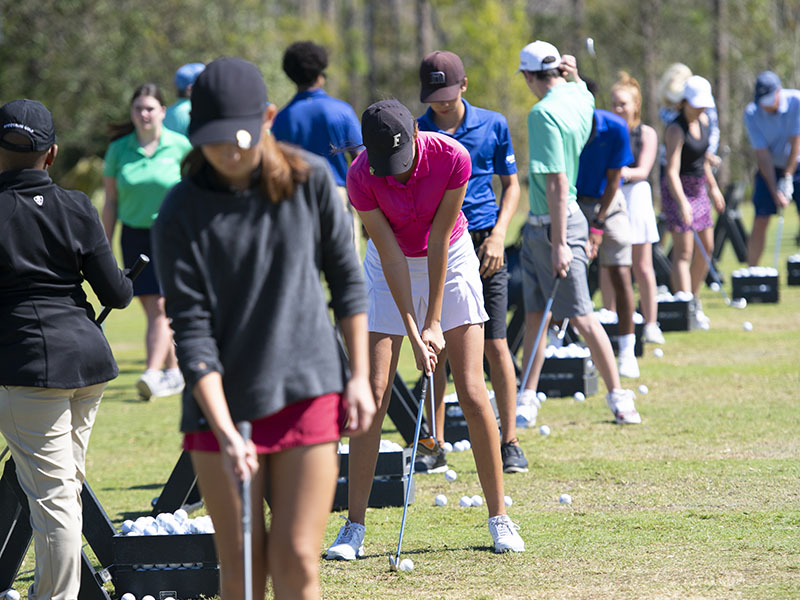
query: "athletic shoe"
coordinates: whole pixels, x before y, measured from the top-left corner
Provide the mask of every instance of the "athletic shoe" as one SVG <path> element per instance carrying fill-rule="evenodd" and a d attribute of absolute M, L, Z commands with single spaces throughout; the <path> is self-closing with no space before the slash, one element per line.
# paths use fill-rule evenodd
<path fill-rule="evenodd" d="M 614 415 L 617 424 L 641 424 L 641 418 L 635 407 L 634 399 L 635 397 L 632 390 L 624 389 L 615 389 L 612 393 L 607 394 L 606 399 L 609 407 Z"/>
<path fill-rule="evenodd" d="M 541 403 L 537 396 L 537 392 L 534 390 L 527 389 L 520 392 L 517 399 L 516 418 L 516 426 L 525 428 L 535 426 L 539 408 L 541 408 Z"/>
<path fill-rule="evenodd" d="M 416 473 L 440 473 L 446 471 L 448 468 L 446 455 L 443 449 L 439 448 L 438 453 L 430 455 L 426 454 L 418 454 L 415 462 L 414 469 Z"/>
<path fill-rule="evenodd" d="M 346 560 L 350 561 L 365 556 L 363 542 L 365 534 L 365 526 L 351 521 L 345 518 L 346 523 L 340 529 L 336 539 L 332 545 L 328 548 L 325 558 L 328 560 Z"/>
<path fill-rule="evenodd" d="M 525 552 L 525 546 L 524 542 L 517 532 L 519 526 L 514 523 L 508 515 L 500 515 L 489 518 L 488 523 L 488 527 L 494 543 L 494 550 L 497 553 L 512 552 Z"/>
<path fill-rule="evenodd" d="M 141 375 L 136 384 L 136 387 L 139 394 L 139 399 L 143 401 L 148 401 L 155 397 L 161 396 L 164 388 L 164 380 L 162 371 L 152 369 L 148 369 Z"/>
<path fill-rule="evenodd" d="M 664 344 L 665 340 L 664 336 L 658 324 L 654 322 L 645 324 L 643 330 L 643 340 L 645 343 Z"/>
<path fill-rule="evenodd" d="M 640 378 L 640 370 L 635 355 L 632 354 L 627 356 L 620 356 L 618 362 L 618 372 L 620 377 L 631 378 Z"/>
<path fill-rule="evenodd" d="M 512 442 L 501 444 L 501 453 L 504 473 L 523 473 L 528 472 L 528 462 L 520 446 Z"/>
<path fill-rule="evenodd" d="M 169 369 L 162 372 L 162 389 L 155 395 L 158 397 L 165 397 L 181 393 L 185 386 L 184 379 L 179 368 Z"/>

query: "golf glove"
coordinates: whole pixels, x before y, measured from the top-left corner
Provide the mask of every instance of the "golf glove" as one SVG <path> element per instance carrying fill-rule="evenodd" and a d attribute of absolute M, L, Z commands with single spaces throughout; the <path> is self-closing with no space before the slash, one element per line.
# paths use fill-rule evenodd
<path fill-rule="evenodd" d="M 794 188 L 793 183 L 793 179 L 791 175 L 785 175 L 779 179 L 777 187 L 778 191 L 784 195 L 788 200 L 792 200 Z"/>

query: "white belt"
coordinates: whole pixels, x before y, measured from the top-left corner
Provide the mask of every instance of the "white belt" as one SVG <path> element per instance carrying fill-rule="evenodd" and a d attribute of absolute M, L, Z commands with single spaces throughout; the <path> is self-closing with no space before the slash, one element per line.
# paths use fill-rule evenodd
<path fill-rule="evenodd" d="M 549 214 L 541 215 L 533 215 L 529 214 L 527 218 L 527 223 L 533 226 L 540 226 L 549 225 L 551 222 L 551 218 Z M 567 216 L 569 217 L 580 210 L 577 203 L 572 202 L 567 205 Z"/>

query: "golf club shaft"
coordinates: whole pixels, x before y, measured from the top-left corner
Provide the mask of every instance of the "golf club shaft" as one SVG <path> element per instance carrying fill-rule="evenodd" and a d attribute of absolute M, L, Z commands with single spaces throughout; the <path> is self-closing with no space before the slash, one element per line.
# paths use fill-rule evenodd
<path fill-rule="evenodd" d="M 436 407 L 434 397 L 434 387 L 433 372 L 428 377 L 428 393 L 430 397 L 431 415 L 431 436 L 435 443 L 438 439 L 437 437 L 436 426 Z M 434 448 L 436 447 L 434 444 Z"/>
<path fill-rule="evenodd" d="M 778 215 L 778 227 L 775 246 L 774 259 L 774 267 L 777 271 L 779 262 L 779 256 L 782 239 L 782 235 L 784 223 L 784 218 L 783 209 L 780 209 Z"/>
<path fill-rule="evenodd" d="M 696 244 L 699 248 L 704 258 L 714 281 L 717 285 L 726 305 L 730 305 L 730 299 L 727 295 L 705 247 L 697 231 L 693 229 Z"/>
<path fill-rule="evenodd" d="M 548 320 L 548 315 L 551 309 L 560 282 L 560 278 L 556 277 L 554 281 L 552 289 L 545 306 L 535 341 L 532 347 L 520 387 L 520 392 L 525 390 L 535 356 Z"/>
<path fill-rule="evenodd" d="M 133 282 L 143 270 L 150 262 L 150 258 L 146 255 L 140 254 L 133 266 L 127 274 L 127 277 Z M 102 324 L 112 310 L 110 307 L 104 307 L 101 313 L 96 320 L 97 324 Z"/>
<path fill-rule="evenodd" d="M 251 479 L 249 474 L 241 483 L 241 503 L 242 511 L 241 520 L 243 545 L 242 549 L 243 555 L 243 572 L 244 600 L 253 600 L 252 575 L 252 529 L 251 512 L 252 510 L 250 493 L 251 489 Z M 237 428 L 243 439 L 248 443 L 251 438 L 251 433 L 252 427 L 249 421 L 244 421 L 237 424 Z"/>
<path fill-rule="evenodd" d="M 565 336 L 567 329 L 569 325 L 569 318 L 565 318 L 563 321 L 559 331 L 558 336 L 557 336 L 559 340 L 563 340 Z"/>
<path fill-rule="evenodd" d="M 432 384 L 433 377 L 431 373 L 426 378 L 423 383 L 422 397 L 419 404 L 414 437 L 411 460 L 409 466 L 408 478 L 405 495 L 403 512 L 395 560 L 394 565 L 399 568 L 399 559 L 401 551 L 404 531 L 411 488 L 413 482 L 414 468 L 422 421 L 423 410 L 427 394 L 431 392 L 431 398 L 433 401 Z"/>

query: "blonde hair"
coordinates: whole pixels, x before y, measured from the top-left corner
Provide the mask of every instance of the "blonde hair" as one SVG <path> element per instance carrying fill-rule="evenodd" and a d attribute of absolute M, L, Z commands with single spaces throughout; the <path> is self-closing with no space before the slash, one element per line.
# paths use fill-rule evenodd
<path fill-rule="evenodd" d="M 642 97 L 640 85 L 638 81 L 625 71 L 618 72 L 618 79 L 613 85 L 611 89 L 612 94 L 616 91 L 623 91 L 628 92 L 631 96 L 635 106 L 633 118 L 629 124 L 629 128 L 632 129 L 641 123 Z"/>
<path fill-rule="evenodd" d="M 658 90 L 658 96 L 662 105 L 667 108 L 675 110 L 679 109 L 681 103 L 684 98 L 684 89 L 686 81 L 692 76 L 692 72 L 689 67 L 682 63 L 673 63 L 666 70 L 659 81 Z"/>

